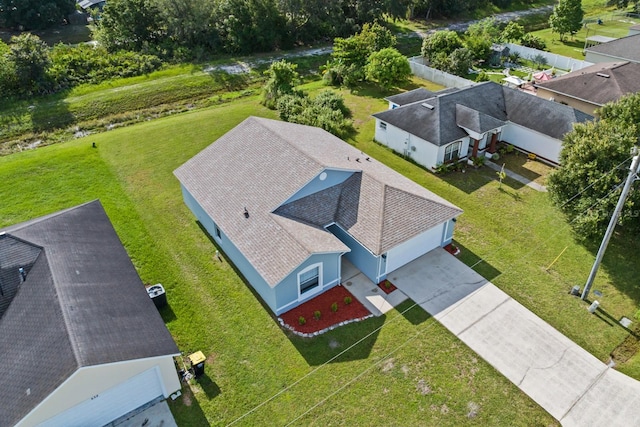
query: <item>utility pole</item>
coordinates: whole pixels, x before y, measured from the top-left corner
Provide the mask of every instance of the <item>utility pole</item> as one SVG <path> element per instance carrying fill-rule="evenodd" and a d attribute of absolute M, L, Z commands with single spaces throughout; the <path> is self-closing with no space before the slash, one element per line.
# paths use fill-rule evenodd
<path fill-rule="evenodd" d="M 623 189 L 604 236 L 600 246 L 590 273 L 581 296 L 582 301 L 586 299 L 588 295 L 603 257 L 612 234 L 618 221 L 619 216 L 631 188 L 632 183 L 638 178 L 637 173 L 639 172 L 640 160 L 640 156 L 635 153 L 637 153 L 637 149 L 635 146 L 632 154 L 636 154 L 633 158 L 629 173 Z"/>

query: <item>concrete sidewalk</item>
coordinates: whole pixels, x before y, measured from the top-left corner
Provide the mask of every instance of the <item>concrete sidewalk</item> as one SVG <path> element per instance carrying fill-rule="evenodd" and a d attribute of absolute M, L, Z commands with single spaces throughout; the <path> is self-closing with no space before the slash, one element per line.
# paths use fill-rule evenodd
<path fill-rule="evenodd" d="M 612 426 L 640 426 L 640 383 L 612 369 L 570 340 L 509 296 L 442 249 L 436 249 L 392 273 L 390 279 L 396 286 L 433 316 L 455 335 L 564 425 L 573 426 L 607 425 Z"/>
<path fill-rule="evenodd" d="M 506 176 L 540 192 L 547 192 L 547 188 L 544 186 L 532 181 L 525 177 L 505 168 L 504 171 Z M 489 160 L 485 160 L 485 164 L 492 169 L 496 171 L 501 171 L 503 167 Z"/>
<path fill-rule="evenodd" d="M 381 316 L 394 308 L 394 307 L 408 299 L 407 295 L 397 289 L 389 294 L 385 293 L 350 262 L 345 258 L 342 259 L 342 283 L 346 288 L 359 301 L 375 316 Z"/>

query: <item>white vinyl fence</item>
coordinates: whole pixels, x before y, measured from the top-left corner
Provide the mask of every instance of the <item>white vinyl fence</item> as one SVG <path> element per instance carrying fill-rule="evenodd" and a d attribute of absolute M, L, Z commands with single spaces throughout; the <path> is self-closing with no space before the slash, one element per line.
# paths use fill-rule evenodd
<path fill-rule="evenodd" d="M 541 55 L 546 58 L 548 66 L 570 71 L 578 70 L 593 65 L 593 63 L 564 56 L 519 45 L 511 43 L 507 43 L 506 45 L 509 49 L 509 53 L 518 52 L 523 59 L 530 59 L 537 55 Z"/>
<path fill-rule="evenodd" d="M 413 74 L 419 77 L 433 82 L 449 88 L 452 87 L 461 88 L 476 84 L 474 82 L 451 74 L 446 72 L 429 67 L 424 64 L 424 57 L 419 56 L 409 58 L 409 61 Z"/>

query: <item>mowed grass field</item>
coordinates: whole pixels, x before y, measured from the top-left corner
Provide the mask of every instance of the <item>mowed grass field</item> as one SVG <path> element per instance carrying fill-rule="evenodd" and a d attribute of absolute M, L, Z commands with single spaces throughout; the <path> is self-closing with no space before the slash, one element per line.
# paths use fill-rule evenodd
<path fill-rule="evenodd" d="M 179 185 L 172 171 L 249 115 L 276 118 L 276 114 L 260 106 L 256 95 L 215 106 L 118 129 L 69 142 L 0 158 L 0 227 L 100 198 L 144 282 L 165 284 L 170 306 L 161 312 L 180 349 L 187 354 L 201 349 L 207 356 L 206 375 L 200 382 L 184 386 L 183 397 L 169 404 L 180 426 L 218 425 L 450 425 L 555 425 L 554 419 L 420 309 L 407 302 L 385 316 L 350 325 L 312 339 L 297 338 L 286 333 L 225 258 L 220 262 L 214 256 L 216 248 L 182 202 Z M 603 361 L 627 333 L 608 318 L 588 315 L 585 303 L 566 294 L 572 285 L 583 283 L 593 258 L 592 252 L 573 241 L 568 225 L 549 201 L 547 196 L 507 180 L 500 190 L 494 172 L 486 168 L 438 177 L 412 164 L 371 141 L 375 126 L 369 114 L 386 108 L 385 94 L 367 86 L 354 92 L 342 91 L 354 114 L 355 136 L 348 142 L 465 209 L 454 236 L 462 250 L 462 260 L 473 266 L 480 257 L 486 260 L 474 268 Z M 640 248 L 614 240 L 594 288 L 602 290 L 601 307 L 613 318 L 632 315 L 640 298 L 635 285 L 638 269 L 627 255 Z M 566 250 L 551 270 L 544 270 L 566 246 Z M 315 81 L 304 88 L 312 93 L 322 87 Z"/>

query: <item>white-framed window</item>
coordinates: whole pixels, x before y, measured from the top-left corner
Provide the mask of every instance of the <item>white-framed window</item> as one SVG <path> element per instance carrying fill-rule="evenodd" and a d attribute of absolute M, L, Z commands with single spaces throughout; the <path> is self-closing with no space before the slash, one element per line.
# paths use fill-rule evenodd
<path fill-rule="evenodd" d="M 445 147 L 444 162 L 446 162 L 451 161 L 456 159 L 459 158 L 460 146 L 460 141 L 457 141 Z"/>
<path fill-rule="evenodd" d="M 385 130 L 386 132 L 387 127 L 387 123 L 380 121 L 379 123 L 379 127 L 381 130 Z"/>
<path fill-rule="evenodd" d="M 320 290 L 322 283 L 322 263 L 318 263 L 310 266 L 301 271 L 298 275 L 298 279 L 299 293 L 301 296 L 305 294 L 309 293 L 314 290 Z"/>

